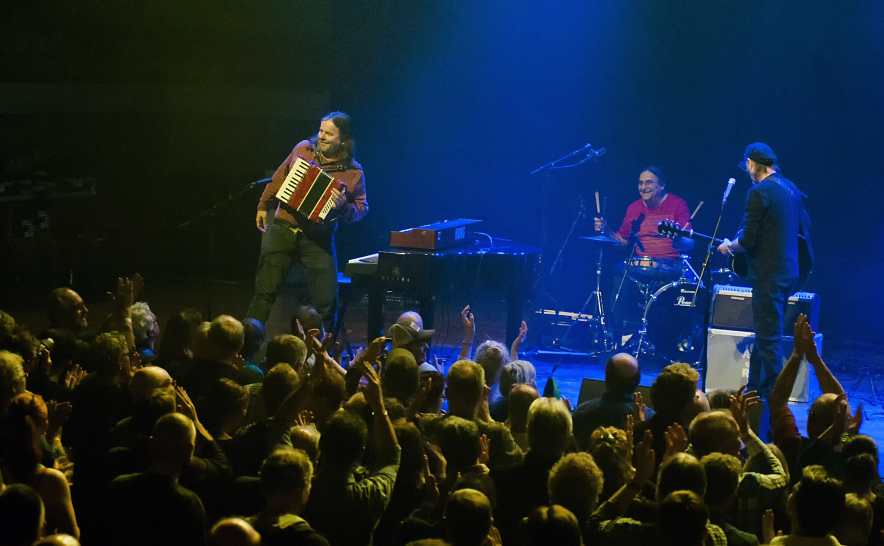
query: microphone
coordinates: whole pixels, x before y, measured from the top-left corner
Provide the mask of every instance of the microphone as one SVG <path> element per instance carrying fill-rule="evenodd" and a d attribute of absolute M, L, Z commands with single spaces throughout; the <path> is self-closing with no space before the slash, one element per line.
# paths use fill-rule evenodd
<path fill-rule="evenodd" d="M 597 150 L 590 148 L 591 149 L 587 152 L 586 157 L 595 160 L 599 159 L 598 158 L 606 153 L 606 149 L 605 148 L 601 148 Z"/>
<path fill-rule="evenodd" d="M 265 178 L 253 182 L 249 185 L 252 186 L 257 186 L 263 184 L 265 184 L 272 181 L 272 178 Z"/>
<path fill-rule="evenodd" d="M 733 178 L 728 179 L 728 184 L 723 196 L 722 205 L 724 206 L 726 203 L 730 193 L 735 184 L 736 180 Z"/>

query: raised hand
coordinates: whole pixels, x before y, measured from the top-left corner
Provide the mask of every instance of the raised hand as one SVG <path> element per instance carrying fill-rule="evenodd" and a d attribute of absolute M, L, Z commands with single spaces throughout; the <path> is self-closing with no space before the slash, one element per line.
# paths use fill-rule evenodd
<path fill-rule="evenodd" d="M 632 418 L 637 422 L 642 422 L 646 420 L 646 406 L 643 401 L 643 397 L 642 393 L 637 391 L 634 395 L 632 414 Z"/>
<path fill-rule="evenodd" d="M 436 476 L 433 475 L 430 469 L 429 460 L 426 454 L 424 456 L 424 503 L 427 505 L 434 505 L 440 500 L 440 492 L 437 483 Z"/>
<path fill-rule="evenodd" d="M 653 474 L 656 460 L 654 451 L 652 447 L 653 437 L 651 431 L 646 431 L 641 441 L 636 447 L 634 453 L 634 462 L 635 474 L 633 480 L 637 485 L 643 486 L 650 479 Z"/>
<path fill-rule="evenodd" d="M 850 417 L 848 423 L 847 427 L 847 431 L 850 436 L 854 436 L 859 434 L 859 429 L 861 425 L 862 421 L 863 411 L 863 402 L 860 402 L 856 414 Z"/>
<path fill-rule="evenodd" d="M 478 464 L 486 465 L 490 459 L 490 441 L 486 434 L 482 434 L 480 437 L 480 455 L 478 459 Z"/>
<path fill-rule="evenodd" d="M 87 376 L 87 372 L 81 368 L 78 364 L 77 364 L 67 371 L 63 377 L 63 383 L 68 389 L 72 390 Z"/>
<path fill-rule="evenodd" d="M 112 292 L 108 292 L 109 299 L 115 304 L 121 308 L 129 308 L 134 302 L 135 283 L 127 277 L 119 277 Z"/>
<path fill-rule="evenodd" d="M 607 224 L 604 218 L 595 217 L 594 220 L 594 226 L 595 230 L 602 233 L 607 234 L 608 230 Z"/>
<path fill-rule="evenodd" d="M 474 315 L 470 311 L 470 307 L 468 304 L 461 312 L 462 324 L 464 331 L 464 337 L 465 341 L 472 341 L 475 333 L 475 322 Z"/>
<path fill-rule="evenodd" d="M 295 319 L 295 330 L 291 333 L 306 342 L 307 340 L 307 336 L 303 327 L 298 319 Z"/>
<path fill-rule="evenodd" d="M 675 423 L 668 427 L 664 434 L 666 449 L 663 460 L 665 462 L 677 454 L 686 451 L 689 443 L 687 435 L 679 423 Z"/>
<path fill-rule="evenodd" d="M 383 397 L 380 378 L 377 372 L 372 366 L 371 362 L 367 360 L 362 360 L 362 372 L 368 383 L 367 387 L 364 393 L 365 398 L 375 413 L 384 413 L 384 408 Z"/>
<path fill-rule="evenodd" d="M 302 410 L 298 415 L 295 422 L 295 426 L 311 426 L 314 422 L 314 416 L 312 411 L 308 410 Z"/>
<path fill-rule="evenodd" d="M 749 433 L 749 414 L 752 407 L 759 403 L 760 399 L 756 391 L 744 392 L 747 386 L 743 385 L 734 395 L 730 397 L 730 410 L 739 427 L 741 436 L 746 439 Z"/>

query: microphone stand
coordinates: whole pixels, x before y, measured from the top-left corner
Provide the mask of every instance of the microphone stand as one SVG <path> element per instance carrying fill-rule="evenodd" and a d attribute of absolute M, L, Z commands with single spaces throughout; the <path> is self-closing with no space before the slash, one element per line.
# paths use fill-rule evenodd
<path fill-rule="evenodd" d="M 605 151 L 603 149 L 598 152 L 593 151 L 591 144 L 587 143 L 586 145 L 529 172 L 531 176 L 544 172 L 545 176 L 541 180 L 542 211 L 541 226 L 541 241 L 545 249 L 549 239 L 548 235 L 547 206 L 546 192 L 551 174 L 553 170 L 576 167 L 591 159 L 595 159 Z M 553 276 L 558 266 L 562 255 L 583 213 L 582 206 L 573 222 L 568 234 L 558 251 L 549 273 L 549 278 Z M 559 302 L 542 287 L 539 287 L 541 292 L 548 298 L 555 308 L 556 316 L 562 310 Z M 576 163 L 565 165 L 558 164 L 567 159 L 578 155 L 587 151 L 586 158 Z M 542 282 L 539 278 L 538 285 Z M 539 286 L 535 285 L 535 290 Z"/>
<path fill-rule="evenodd" d="M 713 295 L 713 290 L 711 274 L 709 266 L 713 252 L 715 248 L 715 242 L 727 201 L 723 199 L 717 222 L 707 247 L 706 255 L 693 295 L 691 306 L 696 304 L 697 295 L 702 285 L 704 276 L 708 274 L 707 303 L 704 310 L 703 333 L 704 338 L 703 349 L 700 356 L 700 361 L 696 364 L 701 367 L 701 381 L 705 390 L 705 385 L 706 373 L 708 369 L 708 337 L 709 325 L 711 321 L 711 310 Z"/>
<path fill-rule="evenodd" d="M 230 193 L 224 198 L 175 227 L 174 231 L 179 231 L 198 223 L 215 217 L 216 212 L 246 193 L 253 188 L 265 184 L 272 179 L 267 178 L 250 183 L 238 191 Z M 193 280 L 208 282 L 209 287 L 206 304 L 208 317 L 213 317 L 213 288 L 216 283 L 223 282 L 216 278 L 215 272 L 219 268 L 216 250 L 216 240 L 214 226 L 211 221 L 207 221 L 205 226 L 207 231 L 210 269 L 208 278 L 197 278 Z"/>

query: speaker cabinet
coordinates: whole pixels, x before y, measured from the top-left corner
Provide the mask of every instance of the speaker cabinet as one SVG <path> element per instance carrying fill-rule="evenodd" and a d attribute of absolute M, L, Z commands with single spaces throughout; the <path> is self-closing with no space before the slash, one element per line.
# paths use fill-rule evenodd
<path fill-rule="evenodd" d="M 754 331 L 754 325 L 752 313 L 752 292 L 751 288 L 727 285 L 716 285 L 713 298 L 710 326 L 717 329 Z M 817 332 L 819 319 L 820 299 L 818 294 L 805 292 L 797 292 L 790 297 L 784 307 L 784 332 L 792 332 L 799 313 L 804 313 L 808 318 L 808 322 L 813 330 Z"/>
<path fill-rule="evenodd" d="M 584 378 L 582 382 L 577 405 L 587 401 L 601 397 L 605 391 L 605 384 L 604 380 L 599 380 Z M 650 396 L 650 387 L 639 385 L 636 391 L 641 393 L 645 404 L 653 409 Z"/>
<path fill-rule="evenodd" d="M 749 332 L 709 328 L 707 343 L 707 367 L 705 389 L 707 393 L 714 390 L 735 390 L 748 382 L 750 353 L 755 343 L 754 333 Z M 819 395 L 819 389 L 812 366 L 803 358 L 799 368 L 798 375 L 790 397 L 791 402 L 810 402 Z M 784 364 L 792 353 L 794 346 L 794 336 L 784 336 L 783 341 Z M 823 335 L 819 333 L 814 337 L 818 350 L 822 351 Z"/>

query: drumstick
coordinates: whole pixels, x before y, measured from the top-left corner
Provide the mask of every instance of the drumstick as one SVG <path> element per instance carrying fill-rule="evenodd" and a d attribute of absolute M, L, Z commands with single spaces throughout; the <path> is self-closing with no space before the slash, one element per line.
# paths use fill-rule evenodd
<path fill-rule="evenodd" d="M 595 193 L 595 199 L 597 207 L 597 213 L 600 214 L 601 214 L 600 202 L 599 197 L 599 193 L 597 190 Z"/>
<path fill-rule="evenodd" d="M 690 220 L 694 220 L 693 219 L 696 215 L 705 202 L 701 201 L 696 208 L 690 218 Z"/>

